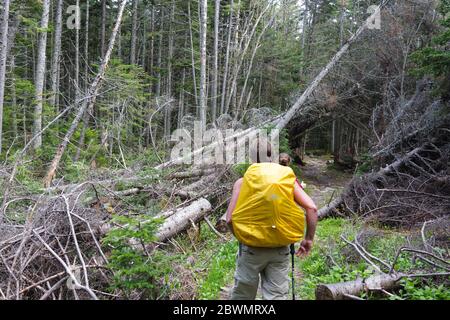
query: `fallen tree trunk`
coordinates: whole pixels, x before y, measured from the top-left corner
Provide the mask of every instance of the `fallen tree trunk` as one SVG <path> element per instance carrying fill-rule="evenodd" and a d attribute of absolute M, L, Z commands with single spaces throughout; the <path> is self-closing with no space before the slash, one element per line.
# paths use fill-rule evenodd
<path fill-rule="evenodd" d="M 323 207 L 317 212 L 318 218 L 320 220 L 332 216 L 332 215 L 336 214 L 336 208 L 343 202 L 342 197 L 338 197 L 327 205 Z"/>
<path fill-rule="evenodd" d="M 372 183 L 381 178 L 396 172 L 405 164 L 418 154 L 426 149 L 426 145 L 422 145 L 421 147 L 416 148 L 409 152 L 404 156 L 402 158 L 398 159 L 387 166 L 381 169 L 377 172 L 371 176 L 370 181 Z M 326 206 L 321 208 L 318 212 L 318 216 L 319 220 L 336 215 L 337 213 L 336 208 L 340 206 L 343 202 L 343 197 L 341 196 L 334 200 Z"/>
<path fill-rule="evenodd" d="M 316 300 L 340 300 L 351 299 L 360 296 L 362 293 L 370 291 L 389 290 L 395 289 L 399 287 L 399 280 L 406 275 L 400 274 L 377 274 L 364 279 L 360 278 L 356 280 L 331 284 L 322 284 L 318 285 L 315 292 Z"/>
<path fill-rule="evenodd" d="M 359 296 L 365 292 L 382 292 L 391 295 L 387 290 L 394 290 L 401 287 L 400 280 L 403 278 L 422 278 L 445 277 L 449 276 L 450 272 L 438 272 L 434 273 L 413 274 L 395 273 L 391 274 L 379 273 L 375 274 L 365 279 L 359 278 L 353 281 L 342 282 L 333 284 L 321 284 L 316 287 L 315 295 L 317 300 L 343 300 L 347 299 L 358 300 L 362 300 Z"/>
<path fill-rule="evenodd" d="M 151 218 L 151 220 L 143 221 L 142 224 L 147 223 L 155 219 L 164 218 L 164 221 L 156 233 L 157 241 L 162 242 L 167 240 L 185 230 L 194 222 L 194 223 L 202 219 L 212 208 L 211 204 L 206 198 L 201 198 L 184 207 L 163 212 Z M 101 227 L 100 234 L 104 235 L 114 227 L 110 224 L 108 224 Z M 125 224 L 122 228 L 127 227 Z"/>
<path fill-rule="evenodd" d="M 190 171 L 186 171 L 178 172 L 172 174 L 167 178 L 172 179 L 185 179 L 190 178 L 203 176 L 212 174 L 216 172 L 216 169 L 212 168 L 214 169 L 195 169 Z"/>
<path fill-rule="evenodd" d="M 159 229 L 156 235 L 157 239 L 161 242 L 171 238 L 176 235 L 185 230 L 194 223 L 204 218 L 204 217 L 212 208 L 210 202 L 204 198 L 202 198 L 192 203 L 192 204 L 187 207 L 182 208 L 175 211 L 176 212 L 163 213 L 155 217 L 166 217 L 166 219 Z"/>

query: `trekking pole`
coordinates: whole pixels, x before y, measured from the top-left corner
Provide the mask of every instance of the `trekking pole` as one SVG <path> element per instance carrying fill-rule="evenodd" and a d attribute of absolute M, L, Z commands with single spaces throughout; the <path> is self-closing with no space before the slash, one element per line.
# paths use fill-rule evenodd
<path fill-rule="evenodd" d="M 294 244 L 291 244 L 290 247 L 290 251 L 292 259 L 292 271 L 291 275 L 292 287 L 292 299 L 295 300 L 295 283 L 294 272 L 295 270 L 294 265 L 295 257 L 294 259 L 295 252 L 295 248 Z"/>

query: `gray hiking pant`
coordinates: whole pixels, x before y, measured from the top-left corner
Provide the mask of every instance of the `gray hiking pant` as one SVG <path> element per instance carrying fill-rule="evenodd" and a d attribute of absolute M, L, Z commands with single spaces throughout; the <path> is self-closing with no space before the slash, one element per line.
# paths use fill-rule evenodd
<path fill-rule="evenodd" d="M 235 284 L 232 290 L 230 300 L 254 300 L 256 296 L 259 283 L 261 279 L 262 298 L 265 300 L 284 300 L 288 298 L 289 284 L 289 279 L 288 275 L 289 269 L 289 257 L 290 251 L 289 246 L 277 248 L 256 248 L 240 244 L 237 260 L 235 275 Z"/>

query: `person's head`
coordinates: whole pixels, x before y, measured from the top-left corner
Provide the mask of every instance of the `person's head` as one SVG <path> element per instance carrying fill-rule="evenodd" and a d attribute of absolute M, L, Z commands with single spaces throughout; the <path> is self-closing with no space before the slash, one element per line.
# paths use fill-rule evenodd
<path fill-rule="evenodd" d="M 250 159 L 252 163 L 257 163 L 270 162 L 273 160 L 271 159 L 272 153 L 272 147 L 270 143 L 265 139 L 261 137 L 257 137 L 252 143 L 251 141 L 250 154 Z"/>
<path fill-rule="evenodd" d="M 291 162 L 291 157 L 286 153 L 281 153 L 279 156 L 279 164 L 283 166 L 289 166 Z"/>

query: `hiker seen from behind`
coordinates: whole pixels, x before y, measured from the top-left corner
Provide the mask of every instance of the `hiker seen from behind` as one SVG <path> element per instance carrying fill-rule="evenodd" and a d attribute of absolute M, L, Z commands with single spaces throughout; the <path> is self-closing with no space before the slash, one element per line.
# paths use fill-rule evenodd
<path fill-rule="evenodd" d="M 227 224 L 239 242 L 239 247 L 236 264 L 235 281 L 230 297 L 233 300 L 252 300 L 256 298 L 259 283 L 261 283 L 262 298 L 266 300 L 283 300 L 288 298 L 289 288 L 289 255 L 293 248 L 293 244 L 300 242 L 300 246 L 295 253 L 298 257 L 307 256 L 312 249 L 317 221 L 317 208 L 314 202 L 300 186 L 292 169 L 288 166 L 277 163 L 272 161 L 271 145 L 266 141 L 257 138 L 252 147 L 254 151 L 249 155 L 253 164 L 246 170 L 245 176 L 235 182 L 226 215 Z"/>

